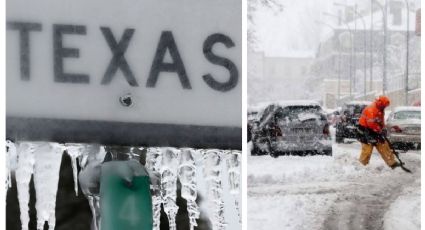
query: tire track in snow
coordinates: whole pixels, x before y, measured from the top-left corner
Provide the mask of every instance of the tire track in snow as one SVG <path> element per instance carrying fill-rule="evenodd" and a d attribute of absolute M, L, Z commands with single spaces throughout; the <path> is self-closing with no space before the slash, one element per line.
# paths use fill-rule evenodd
<path fill-rule="evenodd" d="M 399 168 L 392 173 L 385 176 L 363 175 L 358 182 L 356 186 L 350 186 L 352 191 L 344 193 L 340 193 L 335 202 L 328 211 L 328 214 L 321 229 L 324 230 L 379 230 L 383 229 L 383 219 L 386 212 L 391 204 L 401 193 L 403 188 L 408 186 L 413 183 L 417 177 L 420 177 L 420 162 L 416 160 L 406 159 L 407 166 L 415 169 L 414 174 L 410 174 L 406 173 Z M 362 181 L 368 184 L 361 184 Z"/>

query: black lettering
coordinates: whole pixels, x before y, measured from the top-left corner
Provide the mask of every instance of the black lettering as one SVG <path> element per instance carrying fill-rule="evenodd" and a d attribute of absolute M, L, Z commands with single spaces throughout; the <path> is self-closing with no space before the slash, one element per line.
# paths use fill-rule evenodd
<path fill-rule="evenodd" d="M 228 59 L 216 55 L 212 52 L 212 48 L 215 43 L 222 43 L 228 48 L 234 47 L 235 45 L 232 40 L 227 36 L 222 34 L 216 33 L 218 34 L 213 34 L 208 37 L 205 41 L 203 45 L 203 51 L 204 55 L 211 63 L 225 67 L 229 71 L 230 75 L 228 82 L 219 82 L 214 79 L 211 74 L 207 74 L 203 76 L 204 81 L 213 89 L 219 91 L 225 92 L 231 90 L 237 85 L 239 76 L 238 70 L 236 66 L 233 62 Z"/>
<path fill-rule="evenodd" d="M 134 34 L 134 29 L 126 29 L 119 42 L 116 41 L 110 29 L 106 27 L 100 27 L 101 30 L 113 54 L 113 57 L 110 62 L 102 80 L 101 84 L 109 84 L 119 68 L 120 68 L 126 79 L 128 83 L 132 86 L 139 86 L 124 56 L 124 54 L 128 47 L 129 42 Z"/>
<path fill-rule="evenodd" d="M 43 26 L 39 23 L 19 22 L 7 22 L 7 29 L 12 30 L 17 30 L 19 31 L 20 41 L 20 68 L 21 80 L 28 81 L 30 80 L 30 41 L 29 37 L 30 31 L 41 31 Z"/>
<path fill-rule="evenodd" d="M 54 78 L 55 82 L 68 83 L 89 83 L 89 76 L 86 74 L 64 73 L 64 58 L 79 58 L 79 49 L 73 48 L 69 48 L 63 47 L 63 35 L 67 34 L 86 35 L 86 27 L 79 25 L 72 25 L 54 24 L 53 27 L 54 64 Z"/>
<path fill-rule="evenodd" d="M 146 86 L 149 87 L 155 87 L 160 72 L 176 72 L 184 89 L 191 89 L 191 85 L 187 76 L 185 68 L 178 51 L 177 46 L 174 39 L 171 31 L 163 31 L 161 35 L 159 43 L 157 47 L 156 53 L 152 64 L 148 80 Z M 172 63 L 165 63 L 163 60 L 167 50 L 169 50 L 171 57 L 173 61 Z"/>

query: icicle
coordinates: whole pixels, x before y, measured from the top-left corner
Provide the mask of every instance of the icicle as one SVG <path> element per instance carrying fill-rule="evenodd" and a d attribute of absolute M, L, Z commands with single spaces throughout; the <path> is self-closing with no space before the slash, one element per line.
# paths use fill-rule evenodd
<path fill-rule="evenodd" d="M 85 146 L 81 144 L 66 144 L 66 149 L 68 154 L 71 158 L 72 164 L 73 174 L 74 184 L 74 188 L 76 196 L 78 196 L 78 177 L 77 160 L 82 154 L 82 153 L 84 150 Z"/>
<path fill-rule="evenodd" d="M 18 198 L 20 210 L 21 230 L 28 230 L 29 216 L 29 201 L 30 197 L 29 190 L 29 185 L 32 175 L 34 171 L 34 154 L 35 144 L 28 142 L 22 142 L 17 144 L 18 148 L 17 150 L 18 156 L 17 168 L 15 174 L 17 184 Z"/>
<path fill-rule="evenodd" d="M 220 150 L 216 149 L 212 149 L 210 150 L 206 150 L 204 156 L 204 174 L 207 185 L 209 208 L 213 213 L 210 218 L 213 226 L 213 230 L 221 230 L 225 229 L 224 210 L 224 204 L 222 194 L 221 176 L 220 165 L 221 161 Z"/>
<path fill-rule="evenodd" d="M 161 195 L 165 213 L 166 213 L 169 221 L 169 229 L 176 230 L 175 218 L 178 210 L 178 206 L 176 205 L 177 191 L 177 168 L 178 164 L 177 160 L 178 154 L 178 150 L 173 148 L 164 148 L 162 156 L 162 160 L 160 169 L 161 179 Z"/>
<path fill-rule="evenodd" d="M 92 230 L 100 230 L 100 199 L 99 194 L 91 192 L 94 191 L 99 191 L 99 187 L 96 187 L 100 178 L 98 178 L 100 174 L 99 167 L 105 158 L 106 152 L 104 147 L 97 144 L 89 144 L 84 146 L 82 150 L 79 158 L 79 162 L 81 169 L 79 176 L 79 181 L 81 188 L 82 192 L 88 200 L 89 204 L 92 214 Z"/>
<path fill-rule="evenodd" d="M 46 221 L 48 221 L 49 229 L 54 230 L 56 222 L 55 213 L 56 197 L 58 186 L 59 176 L 62 154 L 65 149 L 63 145 L 56 143 L 38 143 L 34 152 L 35 161 L 34 168 L 34 182 L 36 193 L 37 226 L 37 230 L 42 230 Z"/>
<path fill-rule="evenodd" d="M 159 187 L 155 185 L 151 185 L 152 195 L 153 220 L 153 230 L 159 230 L 160 228 L 160 217 L 161 207 L 162 201 Z M 159 173 L 160 171 L 160 166 L 162 154 L 161 153 L 161 149 L 159 148 L 147 148 L 146 158 L 146 162 L 145 167 L 146 167 L 148 171 L 152 171 L 152 173 Z"/>
<path fill-rule="evenodd" d="M 14 143 L 12 141 L 8 140 L 6 142 L 6 171 L 7 175 L 6 180 L 6 190 L 12 187 L 12 183 L 11 172 L 15 170 L 17 166 L 17 156 L 16 147 Z"/>
<path fill-rule="evenodd" d="M 226 163 L 228 175 L 229 188 L 230 192 L 234 197 L 236 210 L 239 218 L 239 222 L 241 222 L 241 218 L 239 206 L 240 190 L 241 176 L 240 178 L 241 170 L 240 166 L 241 164 L 241 152 L 236 150 L 231 150 L 233 151 L 228 150 L 230 151 L 226 151 Z"/>
<path fill-rule="evenodd" d="M 178 176 L 182 186 L 181 191 L 181 195 L 187 202 L 187 209 L 189 216 L 190 226 L 190 230 L 193 230 L 195 226 L 198 226 L 196 221 L 199 217 L 200 213 L 198 205 L 196 204 L 197 192 L 197 186 L 195 177 L 196 169 L 193 153 L 193 149 L 187 148 L 182 148 L 180 155 L 180 161 L 178 171 Z"/>

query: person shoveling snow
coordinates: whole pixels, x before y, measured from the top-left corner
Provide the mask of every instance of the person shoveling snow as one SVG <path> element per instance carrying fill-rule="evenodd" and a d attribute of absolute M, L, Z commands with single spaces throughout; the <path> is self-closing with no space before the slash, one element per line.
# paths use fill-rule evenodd
<path fill-rule="evenodd" d="M 374 145 L 387 165 L 393 169 L 402 165 L 396 161 L 394 155 L 393 150 L 385 137 L 385 126 L 384 121 L 385 111 L 384 113 L 385 108 L 389 106 L 390 102 L 389 98 L 386 96 L 380 96 L 371 104 L 364 109 L 359 120 L 359 128 L 358 126 L 359 133 L 358 138 L 362 145 L 362 148 L 359 161 L 364 165 L 368 164 L 372 154 L 373 149 Z"/>

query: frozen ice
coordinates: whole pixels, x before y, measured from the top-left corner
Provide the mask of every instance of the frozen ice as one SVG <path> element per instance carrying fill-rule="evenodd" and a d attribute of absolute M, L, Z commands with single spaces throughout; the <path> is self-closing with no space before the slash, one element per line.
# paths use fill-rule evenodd
<path fill-rule="evenodd" d="M 56 196 L 58 187 L 60 166 L 61 164 L 62 155 L 65 149 L 64 145 L 56 143 L 41 142 L 36 145 L 34 152 L 34 157 L 35 161 L 34 168 L 34 182 L 36 193 L 37 226 L 37 230 L 42 230 L 46 221 L 48 222 L 49 229 L 54 230 L 56 222 L 55 210 L 56 202 Z"/>
<path fill-rule="evenodd" d="M 187 202 L 187 208 L 190 224 L 190 229 L 195 229 L 202 205 L 196 202 L 199 192 L 206 196 L 205 203 L 208 207 L 207 214 L 210 218 L 214 230 L 223 229 L 227 226 L 225 220 L 224 196 L 226 201 L 234 199 L 234 205 L 230 202 L 231 207 L 235 206 L 240 221 L 239 205 L 240 199 L 240 171 L 241 155 L 240 151 L 211 149 L 203 150 L 188 148 L 177 149 L 169 147 L 165 148 L 149 147 L 146 151 L 146 167 L 151 180 L 152 201 L 154 229 L 159 230 L 160 226 L 161 205 L 168 217 L 170 229 L 176 229 L 176 216 L 179 208 L 176 203 L 177 195 L 177 179 L 181 184 L 181 195 Z M 29 221 L 29 183 L 33 175 L 36 193 L 37 229 L 43 229 L 46 220 L 50 230 L 55 228 L 55 206 L 62 155 L 65 149 L 72 161 L 75 194 L 78 195 L 78 181 L 81 187 L 81 191 L 87 199 L 90 206 L 93 218 L 92 223 L 92 230 L 100 230 L 100 202 L 99 191 L 100 167 L 105 158 L 106 152 L 103 146 L 96 144 L 88 144 L 72 143 L 62 144 L 47 142 L 19 142 L 15 144 L 7 140 L 7 172 L 15 170 L 17 185 L 22 227 L 23 230 L 27 230 Z M 132 147 L 129 154 L 131 159 L 139 157 L 135 151 L 136 147 Z M 226 183 L 225 190 L 228 195 L 223 195 L 222 183 Z M 78 175 L 77 160 L 81 168 Z M 10 186 L 9 179 L 6 186 Z"/>
<path fill-rule="evenodd" d="M 175 219 L 178 209 L 179 208 L 176 203 L 177 193 L 177 174 L 178 160 L 179 150 L 172 148 L 164 148 L 162 155 L 162 163 L 160 168 L 161 180 L 161 189 L 160 187 L 161 194 L 164 210 L 167 215 L 169 222 L 169 229 L 176 230 L 176 226 Z"/>
<path fill-rule="evenodd" d="M 196 204 L 197 192 L 197 187 L 195 174 L 196 172 L 196 167 L 193 154 L 194 149 L 186 148 L 182 148 L 180 155 L 180 161 L 178 169 L 178 176 L 182 186 L 181 189 L 181 195 L 187 202 L 187 209 L 189 216 L 190 225 L 190 229 L 193 230 L 195 226 L 198 226 L 196 221 L 199 217 L 200 213 L 198 205 Z"/>
<path fill-rule="evenodd" d="M 159 230 L 160 228 L 160 216 L 162 200 L 161 198 L 160 189 L 158 185 L 153 184 L 151 185 L 152 197 L 153 219 L 153 229 L 155 230 Z M 161 149 L 156 147 L 150 147 L 152 148 L 147 148 L 146 159 L 146 163 L 145 165 L 149 173 L 159 173 L 160 169 L 159 164 L 160 166 L 162 155 Z"/>
<path fill-rule="evenodd" d="M 209 205 L 209 210 L 211 210 L 212 214 L 210 218 L 212 225 L 213 230 L 221 230 L 225 229 L 224 208 L 224 204 L 222 195 L 223 191 L 221 179 L 221 169 L 220 165 L 222 160 L 221 150 L 215 149 L 210 149 L 205 151 L 203 158 L 204 163 L 204 167 L 203 171 L 207 185 L 207 197 Z"/>
<path fill-rule="evenodd" d="M 77 159 L 83 154 L 84 148 L 85 146 L 82 144 L 66 144 L 66 150 L 68 154 L 71 158 L 72 164 L 73 173 L 74 183 L 74 189 L 77 197 L 78 195 L 78 178 Z"/>
<path fill-rule="evenodd" d="M 82 168 L 79 175 L 78 179 L 81 187 L 82 192 L 88 200 L 91 210 L 93 218 L 91 226 L 92 230 L 100 230 L 100 196 L 99 198 L 100 172 L 101 164 L 105 158 L 106 152 L 104 147 L 97 144 L 87 144 L 81 154 L 79 163 Z"/>
<path fill-rule="evenodd" d="M 239 200 L 240 196 L 239 195 L 240 191 L 241 175 L 241 152 L 236 150 L 229 150 L 227 151 L 226 152 L 226 165 L 228 176 L 228 180 L 229 184 L 230 192 L 234 197 L 235 201 L 235 207 L 236 207 L 239 218 L 239 222 L 241 222 L 241 217 L 240 213 Z"/>
<path fill-rule="evenodd" d="M 17 143 L 17 149 L 18 157 L 17 168 L 15 174 L 17 185 L 18 199 L 20 210 L 21 230 L 28 230 L 29 216 L 29 201 L 30 197 L 29 190 L 29 185 L 31 177 L 34 172 L 34 156 L 35 144 L 28 142 Z"/>
<path fill-rule="evenodd" d="M 14 143 L 12 141 L 8 140 L 6 142 L 6 171 L 7 175 L 6 180 L 6 190 L 11 187 L 12 187 L 12 183 L 11 172 L 15 170 L 17 166 L 17 156 L 16 147 Z"/>

